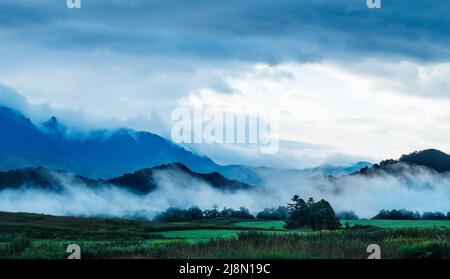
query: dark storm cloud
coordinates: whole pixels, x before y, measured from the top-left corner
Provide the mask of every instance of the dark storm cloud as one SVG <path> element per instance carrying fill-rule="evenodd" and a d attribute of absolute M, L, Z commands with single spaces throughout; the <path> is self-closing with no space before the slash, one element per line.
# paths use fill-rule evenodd
<path fill-rule="evenodd" d="M 82 0 L 82 8 L 78 10 L 67 10 L 64 0 L 27 1 L 23 0 L 3 0 L 0 4 L 0 35 L 8 34 L 9 44 L 28 43 L 41 47 L 54 49 L 109 50 L 122 53 L 155 56 L 191 57 L 212 60 L 233 59 L 271 63 L 289 60 L 304 61 L 327 59 L 339 59 L 373 57 L 393 57 L 431 61 L 447 61 L 450 56 L 450 16 L 450 2 L 438 0 L 382 0 L 382 9 L 367 9 L 365 0 L 291 0 L 232 0 L 224 1 L 202 0 L 193 1 L 171 0 L 154 0 L 150 1 L 136 0 Z"/>

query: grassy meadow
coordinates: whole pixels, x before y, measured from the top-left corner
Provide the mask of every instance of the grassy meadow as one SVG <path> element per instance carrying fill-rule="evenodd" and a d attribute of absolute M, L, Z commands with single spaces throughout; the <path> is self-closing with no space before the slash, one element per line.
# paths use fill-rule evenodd
<path fill-rule="evenodd" d="M 450 220 L 369 220 L 363 219 L 365 220 L 344 220 L 340 222 L 344 226 L 346 222 L 351 226 L 357 225 L 370 226 L 375 226 L 385 228 L 450 228 Z"/>
<path fill-rule="evenodd" d="M 450 258 L 450 221 L 414 221 L 368 220 L 342 221 L 343 224 L 349 222 L 350 228 L 345 230 L 313 232 L 309 231 L 290 231 L 283 229 L 283 221 L 246 221 L 225 218 L 188 222 L 165 223 L 116 219 L 65 217 L 18 213 L 0 213 L 0 258 L 48 258 L 62 259 L 67 258 L 66 247 L 72 243 L 80 245 L 83 258 L 235 258 L 239 259 L 296 258 L 367 258 L 366 247 L 373 242 L 381 246 L 383 258 Z"/>
<path fill-rule="evenodd" d="M 363 219 L 359 220 L 341 220 L 341 225 L 344 226 L 347 222 L 350 227 L 357 225 L 364 226 L 374 226 L 382 228 L 442 228 L 450 228 L 450 220 L 382 220 Z M 248 222 L 239 222 L 234 225 L 242 226 L 259 228 L 268 229 L 283 229 L 284 221 L 252 221 Z"/>

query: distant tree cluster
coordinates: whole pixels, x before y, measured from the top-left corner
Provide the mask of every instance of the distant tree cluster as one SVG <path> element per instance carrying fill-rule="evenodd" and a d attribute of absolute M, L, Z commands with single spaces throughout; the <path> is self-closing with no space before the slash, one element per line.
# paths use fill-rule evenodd
<path fill-rule="evenodd" d="M 399 220 L 450 220 L 450 212 L 447 213 L 447 215 L 441 212 L 425 212 L 421 215 L 418 211 L 415 212 L 403 209 L 397 210 L 382 210 L 375 216 L 371 219 L 376 219 Z"/>
<path fill-rule="evenodd" d="M 287 207 L 283 206 L 279 206 L 278 208 L 267 208 L 257 214 L 256 217 L 259 220 L 287 220 L 287 219 L 289 215 L 289 210 Z"/>
<path fill-rule="evenodd" d="M 154 219 L 155 221 L 168 222 L 172 222 L 189 221 L 207 219 L 211 219 L 223 217 L 227 218 L 248 219 L 250 220 L 255 218 L 249 211 L 246 207 L 241 207 L 238 211 L 230 208 L 225 208 L 220 211 L 215 207 L 212 209 L 201 210 L 198 206 L 194 206 L 187 209 L 173 208 L 169 208 L 165 211 L 157 215 Z"/>
<path fill-rule="evenodd" d="M 353 211 L 343 211 L 338 213 L 337 216 L 340 220 L 358 220 L 359 218 L 357 214 Z"/>
<path fill-rule="evenodd" d="M 424 220 L 450 220 L 450 212 L 448 212 L 446 216 L 443 212 L 424 212 L 422 215 L 421 219 Z"/>
<path fill-rule="evenodd" d="M 285 228 L 290 229 L 301 229 L 326 230 L 331 230 L 338 229 L 340 226 L 339 218 L 336 216 L 334 211 L 329 203 L 323 199 L 317 202 L 316 202 L 311 198 L 306 202 L 297 195 L 292 198 L 292 203 L 288 204 L 289 215 L 285 223 Z"/>

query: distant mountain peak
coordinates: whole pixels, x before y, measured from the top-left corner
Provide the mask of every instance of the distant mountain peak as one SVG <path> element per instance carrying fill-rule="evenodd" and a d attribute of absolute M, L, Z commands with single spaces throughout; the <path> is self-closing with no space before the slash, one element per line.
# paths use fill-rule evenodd
<path fill-rule="evenodd" d="M 67 127 L 62 124 L 55 116 L 52 116 L 47 122 L 43 123 L 43 126 L 46 132 L 50 134 L 57 135 L 63 135 L 66 133 L 67 129 Z"/>
<path fill-rule="evenodd" d="M 205 173 L 198 173 L 193 171 L 183 164 L 179 163 L 171 163 L 140 170 L 133 173 L 125 174 L 119 177 L 108 180 L 109 183 L 118 186 L 138 192 L 147 193 L 157 188 L 158 181 L 158 177 L 156 174 L 161 171 L 169 171 L 169 179 L 183 179 L 183 177 L 175 178 L 174 173 L 183 174 L 202 182 L 206 183 L 214 188 L 222 190 L 231 191 L 250 189 L 254 186 L 235 180 L 229 179 L 217 172 Z"/>
<path fill-rule="evenodd" d="M 159 166 L 155 166 L 154 169 L 164 170 L 167 169 L 175 169 L 185 171 L 190 171 L 190 170 L 187 166 L 183 164 L 178 162 L 173 162 L 175 163 L 170 163 L 161 165 Z"/>
<path fill-rule="evenodd" d="M 45 126 L 50 127 L 56 127 L 60 124 L 59 123 L 58 119 L 54 116 L 53 116 L 45 123 L 44 124 Z"/>
<path fill-rule="evenodd" d="M 418 165 L 425 166 L 433 169 L 439 172 L 443 172 L 450 171 L 450 155 L 436 149 L 425 149 L 427 150 L 418 151 L 411 153 L 407 155 L 403 155 L 399 160 L 401 162 Z"/>

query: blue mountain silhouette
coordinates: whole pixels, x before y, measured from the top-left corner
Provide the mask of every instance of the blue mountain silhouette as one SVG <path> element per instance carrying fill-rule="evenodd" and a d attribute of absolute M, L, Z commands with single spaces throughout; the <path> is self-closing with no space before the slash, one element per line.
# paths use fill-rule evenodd
<path fill-rule="evenodd" d="M 91 188 L 98 188 L 104 186 L 113 186 L 125 189 L 140 194 L 145 194 L 157 189 L 159 185 L 157 175 L 160 171 L 165 172 L 172 177 L 181 177 L 189 179 L 194 179 L 198 182 L 205 183 L 215 189 L 225 191 L 229 191 L 248 190 L 255 186 L 228 179 L 217 172 L 207 173 L 197 173 L 192 171 L 187 167 L 179 163 L 172 163 L 170 164 L 162 165 L 151 168 L 142 169 L 133 173 L 128 173 L 108 180 L 100 179 L 93 179 L 85 177 L 65 171 L 59 170 L 54 170 L 42 167 L 18 169 L 0 172 L 0 191 L 6 189 L 18 189 L 23 187 L 37 189 L 44 189 L 49 191 L 58 192 L 64 191 L 65 184 L 67 187 L 67 181 L 75 182 L 74 185 L 82 184 Z"/>
<path fill-rule="evenodd" d="M 137 132 L 132 130 L 122 129 L 114 131 L 101 130 L 93 132 L 87 137 L 79 138 L 73 138 L 65 136 L 65 127 L 54 116 L 39 129 L 30 120 L 19 112 L 9 108 L 0 106 L 0 169 L 7 170 L 15 168 L 33 167 L 42 166 L 66 170 L 86 176 L 100 178 L 108 178 L 145 168 L 172 163 L 181 163 L 198 172 L 210 172 L 221 168 L 207 157 L 195 154 L 157 135 L 147 132 Z"/>

